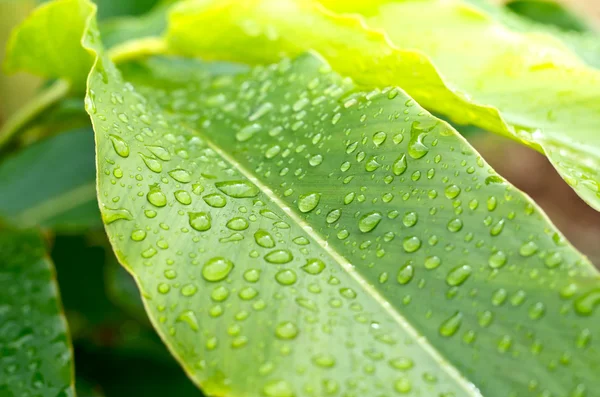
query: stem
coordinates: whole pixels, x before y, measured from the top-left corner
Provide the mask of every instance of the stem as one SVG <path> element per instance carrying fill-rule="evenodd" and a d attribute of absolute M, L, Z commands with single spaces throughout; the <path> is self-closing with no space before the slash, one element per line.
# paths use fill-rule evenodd
<path fill-rule="evenodd" d="M 0 130 L 0 150 L 9 143 L 14 136 L 30 121 L 47 109 L 68 93 L 71 84 L 66 81 L 60 80 L 43 90 L 39 94 L 10 117 Z"/>

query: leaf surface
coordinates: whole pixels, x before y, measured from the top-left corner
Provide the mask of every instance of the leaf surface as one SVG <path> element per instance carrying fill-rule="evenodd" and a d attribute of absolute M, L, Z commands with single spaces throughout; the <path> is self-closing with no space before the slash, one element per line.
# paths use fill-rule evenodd
<path fill-rule="evenodd" d="M 52 263 L 46 255 L 44 244 L 38 233 L 31 231 L 18 231 L 0 230 L 0 311 L 2 320 L 0 324 L 0 365 L 2 372 L 0 379 L 0 396 L 26 396 L 61 397 L 74 396 L 73 377 L 73 359 L 67 325 L 63 315 Z"/>
<path fill-rule="evenodd" d="M 297 60 L 249 70 L 243 66 L 157 58 L 123 67 L 128 85 L 106 57 L 100 57 L 89 78 L 88 108 L 96 131 L 100 203 L 108 234 L 121 262 L 137 279 L 148 313 L 162 337 L 189 374 L 208 394 L 240 396 L 260 394 L 272 397 L 353 393 L 369 395 L 403 393 L 473 395 L 532 395 L 529 386 L 534 380 L 540 389 L 565 394 L 595 388 L 596 345 L 586 337 L 599 328 L 595 299 L 600 281 L 593 267 L 565 241 L 527 197 L 499 178 L 455 131 L 426 112 L 398 88 L 366 92 L 333 72 L 317 57 L 307 54 Z M 124 171 L 122 181 L 110 176 L 116 168 Z"/>
<path fill-rule="evenodd" d="M 600 110 L 600 72 L 588 66 L 557 40 L 548 35 L 512 31 L 480 10 L 460 1 L 404 1 L 382 0 L 373 2 L 329 0 L 321 2 L 332 9 L 328 11 L 309 1 L 256 0 L 241 3 L 234 1 L 223 2 L 189 1 L 176 6 L 171 14 L 167 38 L 172 51 L 209 58 L 258 63 L 276 61 L 281 54 L 294 56 L 308 49 L 315 49 L 325 57 L 337 71 L 371 87 L 398 85 L 425 107 L 447 115 L 460 124 L 475 124 L 485 129 L 506 135 L 546 154 L 562 176 L 586 202 L 599 210 L 600 141 L 596 132 Z M 198 28 L 214 20 L 220 21 L 207 31 Z M 363 14 L 339 15 L 334 12 Z"/>

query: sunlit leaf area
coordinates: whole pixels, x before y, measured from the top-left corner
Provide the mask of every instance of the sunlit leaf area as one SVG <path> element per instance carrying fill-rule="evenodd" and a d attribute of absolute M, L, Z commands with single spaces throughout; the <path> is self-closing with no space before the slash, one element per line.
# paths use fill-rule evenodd
<path fill-rule="evenodd" d="M 595 397 L 600 396 L 600 5 L 593 0 L 96 0 L 0 0 L 0 393 L 0 397 L 191 397 Z"/>

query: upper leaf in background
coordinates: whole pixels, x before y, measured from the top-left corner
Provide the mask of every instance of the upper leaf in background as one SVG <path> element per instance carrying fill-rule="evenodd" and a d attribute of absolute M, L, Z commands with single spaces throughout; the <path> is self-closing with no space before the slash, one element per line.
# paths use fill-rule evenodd
<path fill-rule="evenodd" d="M 533 21 L 558 27 L 561 29 L 569 31 L 576 31 L 582 33 L 592 30 L 589 24 L 580 17 L 572 12 L 564 6 L 557 2 L 545 0 L 515 0 L 507 3 L 506 7 L 517 14 L 527 18 Z"/>
<path fill-rule="evenodd" d="M 383 33 L 365 27 L 360 15 L 341 16 L 311 3 L 286 0 L 256 0 L 241 3 L 234 1 L 223 2 L 191 1 L 176 5 L 171 15 L 167 39 L 172 50 L 189 55 L 256 63 L 275 61 L 282 54 L 295 55 L 311 47 L 323 54 L 335 69 L 366 86 L 399 85 L 425 107 L 449 116 L 457 123 L 477 125 L 485 129 L 506 135 L 546 153 L 564 179 L 571 184 L 580 196 L 596 209 L 600 209 L 600 174 L 600 135 L 596 132 L 600 121 L 600 73 L 575 57 L 562 43 L 548 35 L 523 33 L 512 31 L 474 7 L 458 1 L 322 1 L 336 12 L 362 12 L 368 27 L 384 29 L 391 41 Z M 212 29 L 197 29 L 209 25 Z M 444 78 L 434 68 L 434 63 Z"/>
<path fill-rule="evenodd" d="M 101 226 L 96 196 L 93 133 L 89 127 L 66 132 L 39 142 L 20 151 L 0 162 L 0 184 L 2 191 L 0 198 L 0 218 L 20 227 L 42 226 L 61 232 L 71 233 Z"/>
<path fill-rule="evenodd" d="M 121 262 L 134 274 L 153 324 L 192 378 L 210 394 L 282 397 L 352 393 L 367 395 L 402 393 L 480 395 L 461 375 L 487 395 L 535 395 L 550 390 L 559 394 L 580 393 L 597 388 L 597 343 L 588 336 L 598 330 L 597 296 L 600 281 L 594 268 L 566 242 L 527 198 L 499 178 L 455 131 L 431 116 L 398 89 L 365 92 L 333 72 L 320 60 L 311 55 L 246 72 L 243 66 L 210 65 L 179 59 L 155 59 L 123 67 L 129 86 L 106 56 L 101 56 L 88 81 L 87 107 L 96 131 L 99 198 L 108 234 Z"/>
<path fill-rule="evenodd" d="M 14 31 L 7 46 L 7 55 L 5 65 L 6 70 L 11 72 L 23 70 L 46 77 L 61 78 L 67 79 L 75 84 L 83 84 L 91 66 L 92 58 L 81 46 L 81 37 L 87 22 L 84 16 L 90 15 L 93 5 L 87 1 L 69 0 L 58 0 L 40 6 Z"/>
<path fill-rule="evenodd" d="M 9 396 L 74 397 L 73 376 L 73 361 L 70 341 L 65 320 L 63 316 L 52 264 L 45 254 L 45 247 L 40 235 L 32 231 L 20 231 L 0 230 L 0 312 L 2 313 L 0 327 L 0 365 L 2 372 L 0 379 L 0 395 Z"/>

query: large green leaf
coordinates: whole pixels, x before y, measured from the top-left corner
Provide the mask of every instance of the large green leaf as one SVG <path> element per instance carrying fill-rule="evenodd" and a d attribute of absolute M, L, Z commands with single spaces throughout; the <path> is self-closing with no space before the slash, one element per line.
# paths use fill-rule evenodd
<path fill-rule="evenodd" d="M 571 184 L 580 196 L 596 209 L 600 208 L 599 183 L 600 143 L 596 129 L 600 122 L 600 73 L 577 58 L 559 41 L 545 34 L 530 34 L 512 31 L 474 7 L 457 0 L 400 1 L 382 0 L 369 2 L 332 0 L 322 2 L 336 12 L 361 12 L 365 15 L 340 16 L 309 1 L 277 0 L 242 1 L 189 1 L 177 6 L 171 14 L 167 39 L 173 51 L 210 58 L 249 62 L 273 62 L 282 54 L 294 55 L 311 48 L 323 54 L 336 70 L 368 86 L 399 85 L 424 106 L 449 116 L 458 123 L 470 123 L 508 136 L 544 152 L 567 182 Z M 197 29 L 211 24 L 211 29 Z"/>
<path fill-rule="evenodd" d="M 18 231 L 0 230 L 0 367 L 2 371 L 0 378 L 0 396 L 28 396 L 59 397 L 74 396 L 72 355 L 66 322 L 61 312 L 61 306 L 52 264 L 45 254 L 44 243 L 38 233 L 31 231 Z"/>
<path fill-rule="evenodd" d="M 178 59 L 155 59 L 124 67 L 129 85 L 97 46 L 98 38 L 85 44 L 100 54 L 88 81 L 87 107 L 96 130 L 99 201 L 109 237 L 122 264 L 135 276 L 153 324 L 191 377 L 210 394 L 286 396 L 341 394 L 384 395 L 411 393 L 423 395 L 520 395 L 584 393 L 597 387 L 598 347 L 588 336 L 598 331 L 598 272 L 564 240 L 528 198 L 499 178 L 452 128 L 432 117 L 397 87 L 366 92 L 328 69 L 324 62 L 314 55 L 248 71 L 244 66 L 203 63 Z"/>
<path fill-rule="evenodd" d="M 0 218 L 20 227 L 40 226 L 63 232 L 75 232 L 101 226 L 96 196 L 93 133 L 89 127 L 66 132 L 39 142 L 16 153 L 0 162 L 0 184 L 2 191 L 0 198 Z"/>

